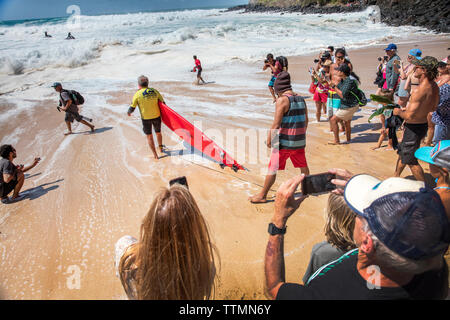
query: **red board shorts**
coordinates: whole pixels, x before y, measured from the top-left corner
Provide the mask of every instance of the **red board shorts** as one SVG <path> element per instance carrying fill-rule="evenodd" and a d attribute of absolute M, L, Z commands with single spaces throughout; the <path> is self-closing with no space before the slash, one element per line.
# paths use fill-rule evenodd
<path fill-rule="evenodd" d="M 328 94 L 329 93 L 320 93 L 316 90 L 313 97 L 313 101 L 315 101 L 325 103 L 327 102 Z"/>
<path fill-rule="evenodd" d="M 274 173 L 279 170 L 284 170 L 286 165 L 286 161 L 290 158 L 295 168 L 300 168 L 307 167 L 307 163 L 305 155 L 305 149 L 304 148 L 300 149 L 296 149 L 292 150 L 288 149 L 273 149 L 271 157 L 269 164 L 269 172 Z"/>

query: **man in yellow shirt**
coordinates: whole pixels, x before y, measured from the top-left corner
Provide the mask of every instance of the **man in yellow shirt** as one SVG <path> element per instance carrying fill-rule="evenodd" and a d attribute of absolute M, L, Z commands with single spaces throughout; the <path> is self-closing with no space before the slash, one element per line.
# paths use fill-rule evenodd
<path fill-rule="evenodd" d="M 163 148 L 161 130 L 161 119 L 158 101 L 164 102 L 163 98 L 157 90 L 152 88 L 148 88 L 149 80 L 146 76 L 140 76 L 138 79 L 139 90 L 135 94 L 131 105 L 127 112 L 129 117 L 138 105 L 139 108 L 143 125 L 143 130 L 147 137 L 148 143 L 154 155 L 155 159 L 159 159 L 153 140 L 152 127 L 154 127 L 156 133 L 160 151 L 162 152 Z"/>

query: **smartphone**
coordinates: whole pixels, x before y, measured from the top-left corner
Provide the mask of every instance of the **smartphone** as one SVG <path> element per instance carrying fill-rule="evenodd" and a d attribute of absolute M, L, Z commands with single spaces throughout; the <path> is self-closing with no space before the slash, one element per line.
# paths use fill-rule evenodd
<path fill-rule="evenodd" d="M 171 186 L 175 184 L 178 184 L 186 186 L 187 189 L 188 187 L 188 185 L 187 180 L 185 176 L 177 178 L 176 178 L 169 181 L 169 186 Z"/>
<path fill-rule="evenodd" d="M 319 174 L 306 176 L 302 182 L 302 192 L 304 195 L 324 193 L 325 192 L 329 192 L 337 188 L 335 185 L 330 182 L 337 177 L 335 174 L 325 173 L 321 173 L 323 174 Z"/>

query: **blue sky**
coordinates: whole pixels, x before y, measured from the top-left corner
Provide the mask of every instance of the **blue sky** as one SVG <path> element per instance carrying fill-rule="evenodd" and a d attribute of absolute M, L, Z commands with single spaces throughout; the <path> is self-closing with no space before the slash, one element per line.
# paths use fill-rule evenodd
<path fill-rule="evenodd" d="M 0 0 L 0 21 L 9 20 L 17 20 L 38 18 L 61 17 L 67 16 L 66 9 L 71 5 L 79 5 L 82 15 L 110 14 L 115 13 L 130 13 L 143 11 L 164 10 L 169 9 L 188 8 L 233 6 L 241 4 L 247 4 L 249 0 Z"/>

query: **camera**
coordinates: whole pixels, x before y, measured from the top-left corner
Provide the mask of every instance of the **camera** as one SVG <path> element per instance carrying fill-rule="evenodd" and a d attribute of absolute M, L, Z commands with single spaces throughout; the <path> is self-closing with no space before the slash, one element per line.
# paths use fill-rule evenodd
<path fill-rule="evenodd" d="M 264 62 L 266 64 L 270 62 L 266 59 Z"/>
<path fill-rule="evenodd" d="M 380 61 L 380 63 L 383 59 L 384 58 L 378 57 L 378 61 Z"/>
<path fill-rule="evenodd" d="M 314 62 L 314 63 L 318 63 L 319 61 L 319 59 L 315 59 Z"/>

